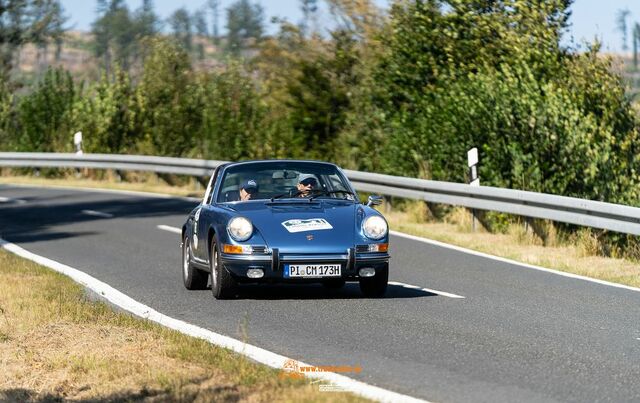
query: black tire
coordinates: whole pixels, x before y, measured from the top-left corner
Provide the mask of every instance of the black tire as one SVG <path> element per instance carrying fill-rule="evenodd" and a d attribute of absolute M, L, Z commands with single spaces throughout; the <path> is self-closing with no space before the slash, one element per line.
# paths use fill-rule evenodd
<path fill-rule="evenodd" d="M 213 295 L 216 299 L 227 299 L 235 297 L 236 283 L 231 275 L 223 266 L 220 260 L 216 243 L 212 239 L 211 246 L 210 257 L 211 279 L 211 288 Z"/>
<path fill-rule="evenodd" d="M 205 272 L 194 267 L 191 262 L 191 257 L 192 257 L 190 241 L 188 236 L 185 236 L 182 246 L 182 273 L 184 285 L 188 290 L 201 290 L 207 288 L 208 278 L 208 273 Z"/>
<path fill-rule="evenodd" d="M 384 269 L 377 269 L 375 276 L 368 278 L 361 278 L 359 281 L 360 288 L 362 293 L 367 297 L 375 297 L 373 298 L 382 297 L 386 293 L 388 280 L 388 265 Z"/>
<path fill-rule="evenodd" d="M 331 280 L 326 280 L 322 283 L 325 288 L 332 289 L 340 289 L 346 284 L 345 280 L 341 279 L 329 279 Z"/>

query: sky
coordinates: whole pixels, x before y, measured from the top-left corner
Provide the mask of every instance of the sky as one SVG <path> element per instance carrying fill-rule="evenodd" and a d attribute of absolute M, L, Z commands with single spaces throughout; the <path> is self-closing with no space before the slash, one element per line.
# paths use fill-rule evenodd
<path fill-rule="evenodd" d="M 603 44 L 603 51 L 610 52 L 622 52 L 622 37 L 616 26 L 617 15 L 620 10 L 627 9 L 631 12 L 628 22 L 640 22 L 640 0 L 575 0 L 572 6 L 571 26 L 565 38 L 565 44 L 579 44 L 584 41 L 593 42 L 594 38 L 598 38 Z M 95 16 L 96 1 L 90 0 L 61 0 L 69 19 L 68 25 L 73 29 L 88 31 Z M 298 22 L 301 18 L 301 12 L 299 8 L 299 0 L 257 0 L 265 9 L 265 13 L 269 22 L 272 16 L 283 17 L 293 22 Z M 166 18 L 175 10 L 183 6 L 192 12 L 197 11 L 207 0 L 186 1 L 182 0 L 154 0 L 157 14 L 162 18 Z M 225 10 L 235 0 L 221 0 L 221 6 L 220 27 L 224 28 Z M 141 5 L 142 0 L 125 0 L 131 9 L 136 9 Z M 378 5 L 384 7 L 388 6 L 390 0 L 375 0 Z M 323 20 L 328 22 L 330 18 L 325 9 Z M 277 28 L 272 25 L 267 31 L 273 33 Z"/>

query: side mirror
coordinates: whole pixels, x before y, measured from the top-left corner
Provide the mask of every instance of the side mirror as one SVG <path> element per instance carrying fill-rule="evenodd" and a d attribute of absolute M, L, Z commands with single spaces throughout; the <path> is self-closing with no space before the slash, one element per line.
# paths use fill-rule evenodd
<path fill-rule="evenodd" d="M 369 206 L 369 207 L 378 205 L 382 204 L 383 200 L 383 197 L 374 195 L 372 195 L 368 197 L 368 201 L 367 206 Z"/>

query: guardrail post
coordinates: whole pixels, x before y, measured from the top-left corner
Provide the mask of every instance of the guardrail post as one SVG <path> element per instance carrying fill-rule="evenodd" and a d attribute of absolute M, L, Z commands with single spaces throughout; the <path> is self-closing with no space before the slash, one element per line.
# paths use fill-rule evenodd
<path fill-rule="evenodd" d="M 430 215 L 437 220 L 442 219 L 443 215 L 441 211 L 439 211 L 437 206 L 436 203 L 428 202 L 430 201 L 425 201 L 426 206 Z"/>
<path fill-rule="evenodd" d="M 383 196 L 384 204 L 384 212 L 386 213 L 390 213 L 392 210 L 391 196 L 385 196 L 387 195 Z"/>
<path fill-rule="evenodd" d="M 550 237 L 548 229 L 545 225 L 544 221 L 535 219 L 530 217 L 524 217 L 525 227 L 525 231 L 530 231 L 541 240 L 544 246 L 548 246 L 550 242 Z"/>
<path fill-rule="evenodd" d="M 208 185 L 210 178 L 211 177 L 196 176 L 195 179 L 197 183 L 197 189 L 200 190 L 200 184 L 204 190 L 205 189 L 206 189 Z"/>

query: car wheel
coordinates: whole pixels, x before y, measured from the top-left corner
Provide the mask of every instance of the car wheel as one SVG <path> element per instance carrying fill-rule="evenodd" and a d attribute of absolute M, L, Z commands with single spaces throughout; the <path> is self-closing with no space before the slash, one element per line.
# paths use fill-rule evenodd
<path fill-rule="evenodd" d="M 345 284 L 345 280 L 341 279 L 329 279 L 331 280 L 326 280 L 322 283 L 325 288 L 332 289 L 338 289 L 342 288 Z"/>
<path fill-rule="evenodd" d="M 365 296 L 370 297 L 382 297 L 386 293 L 388 280 L 388 266 L 386 266 L 382 269 L 377 269 L 375 276 L 367 278 L 361 278 L 359 281 L 361 291 Z"/>
<path fill-rule="evenodd" d="M 223 266 L 221 262 L 216 243 L 212 241 L 210 258 L 211 272 L 211 287 L 213 295 L 217 299 L 226 299 L 234 297 L 236 285 L 235 281 L 231 275 Z"/>
<path fill-rule="evenodd" d="M 196 268 L 191 263 L 192 254 L 190 242 L 188 236 L 186 236 L 183 241 L 182 248 L 182 274 L 185 287 L 190 290 L 196 290 L 205 289 L 207 285 L 208 277 L 207 273 Z"/>

